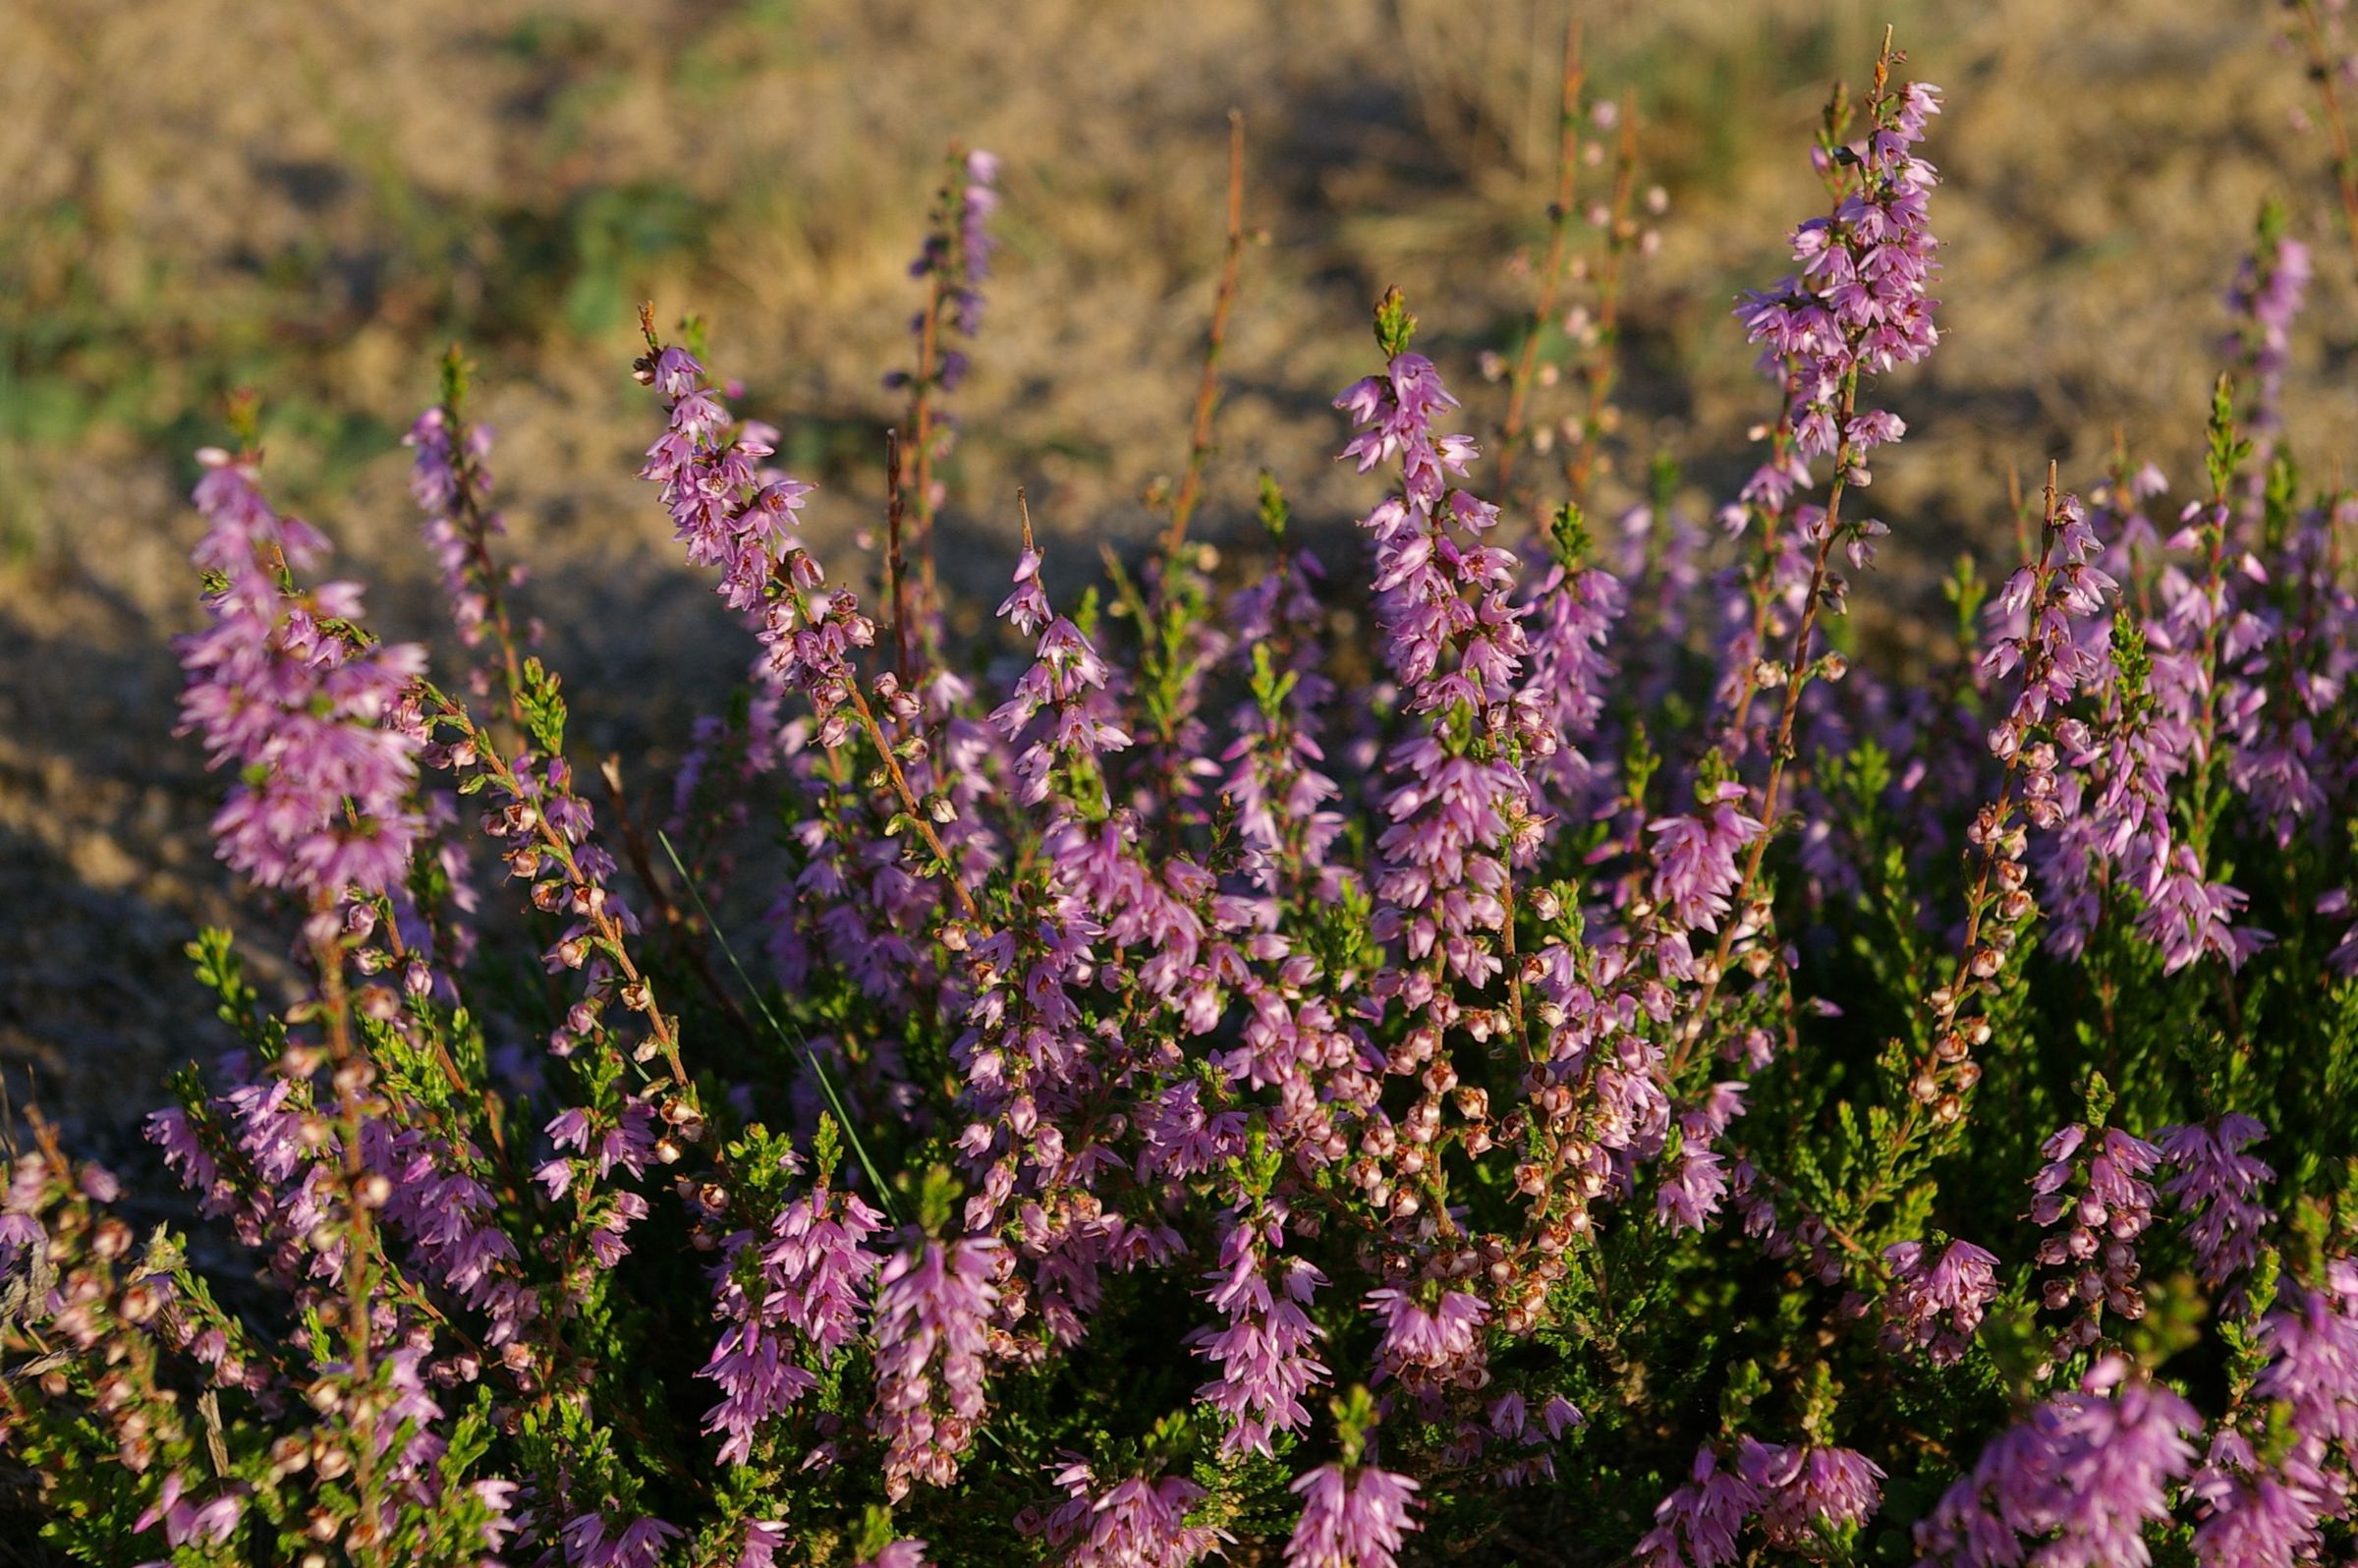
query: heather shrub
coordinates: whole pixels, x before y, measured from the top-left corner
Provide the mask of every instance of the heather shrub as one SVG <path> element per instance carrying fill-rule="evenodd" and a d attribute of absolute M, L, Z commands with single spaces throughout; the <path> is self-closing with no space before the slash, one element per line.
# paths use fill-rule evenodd
<path fill-rule="evenodd" d="M 1018 494 L 1023 545 L 989 634 L 953 636 L 934 547 L 967 356 L 983 352 L 997 164 L 956 154 L 913 270 L 919 299 L 874 541 L 821 563 L 776 428 L 734 411 L 721 334 L 644 311 L 648 504 L 749 637 L 743 689 L 714 700 L 674 779 L 567 752 L 570 694 L 538 655 L 460 352 L 407 440 L 456 656 L 381 634 L 318 530 L 272 505 L 248 404 L 196 487 L 203 623 L 182 643 L 184 733 L 219 769 L 218 852 L 254 892 L 252 932 L 204 931 L 190 956 L 242 1049 L 177 1075 L 148 1134 L 187 1191 L 188 1224 L 134 1230 L 121 1183 L 35 1120 L 0 1210 L 0 1460 L 54 1550 L 82 1563 L 1076 1564 L 1735 1561 L 2240 1565 L 2347 1558 L 2358 1424 L 2358 737 L 2347 693 L 2358 634 L 2338 456 L 2285 450 L 2276 406 L 2312 258 L 2274 207 L 2259 219 L 2193 472 L 2168 478 L 2124 439 L 2110 473 L 2058 475 L 2016 503 L 2017 559 L 1950 575 L 1952 624 L 1906 667 L 1857 656 L 1847 601 L 1872 588 L 1874 466 L 1905 462 L 1904 369 L 1937 351 L 1937 93 L 1887 44 L 1861 92 L 1835 91 L 1812 148 L 1826 201 L 1792 230 L 1793 272 L 1738 306 L 1765 378 L 1758 469 L 1713 517 L 1688 515 L 1673 472 L 1611 503 L 1617 303 L 1652 217 L 1618 137 L 1593 225 L 1577 192 L 1596 122 L 1566 70 L 1563 179 L 1530 322 L 1462 405 L 1396 290 L 1376 305 L 1369 374 L 1339 394 L 1336 449 L 1367 478 L 1357 548 L 1313 551 L 1277 478 L 1260 476 L 1257 534 L 1209 548 L 1190 532 L 1208 495 L 1249 493 L 1217 461 L 1218 357 L 1245 257 L 1241 172 L 1196 414 L 1155 549 L 1065 593 Z M 292 993 L 264 995 L 240 953 L 292 944 Z"/>

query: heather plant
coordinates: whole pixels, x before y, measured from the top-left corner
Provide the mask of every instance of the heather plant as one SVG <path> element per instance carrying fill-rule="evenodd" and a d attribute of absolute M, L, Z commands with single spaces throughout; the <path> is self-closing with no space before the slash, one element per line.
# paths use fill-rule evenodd
<path fill-rule="evenodd" d="M 1862 93 L 1834 92 L 1810 151 L 1825 196 L 1791 232 L 1792 272 L 1737 305 L 1765 379 L 1756 467 L 1707 524 L 1672 470 L 1616 446 L 1616 301 L 1650 247 L 1633 108 L 1586 102 L 1575 51 L 1564 76 L 1562 175 L 1532 314 L 1493 355 L 1498 410 L 1462 405 L 1397 290 L 1376 304 L 1369 373 L 1339 393 L 1336 453 L 1365 477 L 1364 543 L 1317 550 L 1276 476 L 1258 480 L 1258 537 L 1212 549 L 1188 525 L 1217 487 L 1217 363 L 1244 252 L 1242 128 L 1233 157 L 1228 250 L 1181 482 L 1155 548 L 1074 596 L 1023 496 L 1000 629 L 957 638 L 932 564 L 964 357 L 982 352 L 998 163 L 954 153 L 921 254 L 906 418 L 887 442 L 881 542 L 821 560 L 777 428 L 739 414 L 709 327 L 642 313 L 649 507 L 746 634 L 748 673 L 661 784 L 569 752 L 570 695 L 537 652 L 461 354 L 408 438 L 423 536 L 451 604 L 455 662 L 373 631 L 321 532 L 271 503 L 250 404 L 199 463 L 201 627 L 182 643 L 184 727 L 224 778 L 219 855 L 254 892 L 258 935 L 203 931 L 190 952 L 238 1049 L 179 1074 L 147 1128 L 191 1221 L 135 1232 L 120 1182 L 35 1118 L 0 1207 L 0 1446 L 56 1551 L 88 1564 L 1187 1564 L 1215 1558 L 1347 1568 L 1414 1560 L 2242 1565 L 2347 1559 L 2358 1436 L 2358 747 L 2352 494 L 2284 446 L 2277 406 L 2313 260 L 2278 207 L 2259 220 L 2189 483 L 2122 452 L 2077 493 L 2051 465 L 1995 587 L 1968 559 L 1947 584 L 1956 625 L 1910 675 L 1862 655 L 1847 613 L 1889 528 L 1867 512 L 1875 468 L 1905 461 L 1906 368 L 1938 352 L 1936 91 L 1886 43 Z M 1608 181 L 1581 245 L 1581 169 L 1609 137 Z M 281 995 L 248 978 L 252 943 L 291 952 Z"/>

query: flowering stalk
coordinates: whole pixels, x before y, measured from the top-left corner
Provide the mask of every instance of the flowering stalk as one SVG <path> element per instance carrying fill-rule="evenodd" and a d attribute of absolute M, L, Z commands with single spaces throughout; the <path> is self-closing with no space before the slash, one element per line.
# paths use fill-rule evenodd
<path fill-rule="evenodd" d="M 905 435 L 912 462 L 913 523 L 922 593 L 918 610 L 929 644 L 940 607 L 932 532 L 942 498 L 934 471 L 945 450 L 943 417 L 936 401 L 962 383 L 969 364 L 966 353 L 946 346 L 952 332 L 971 340 L 980 329 L 983 301 L 980 286 L 988 276 L 989 258 L 996 246 L 985 224 L 998 205 L 999 159 L 986 151 L 951 149 L 949 177 L 938 192 L 924 249 L 911 265 L 911 275 L 926 280 L 927 297 L 911 326 L 918 350 L 915 371 L 887 380 L 910 390 Z"/>
<path fill-rule="evenodd" d="M 1855 169 L 1855 185 L 1844 185 L 1833 215 L 1805 224 L 1794 236 L 1793 253 L 1803 269 L 1775 290 L 1748 297 L 1738 315 L 1791 389 L 1785 416 L 1793 431 L 1793 456 L 1771 492 L 1782 498 L 1813 457 L 1831 457 L 1833 474 L 1824 510 L 1804 507 L 1795 517 L 1798 537 L 1813 550 L 1790 653 L 1780 665 L 1756 664 L 1742 682 L 1731 730 L 1741 732 L 1754 689 L 1768 681 L 1784 688 L 1756 817 L 1768 830 L 1753 839 L 1732 895 L 1733 908 L 1750 912 L 1778 815 L 1803 693 L 1812 676 L 1839 677 L 1843 665 L 1834 656 L 1813 662 L 1811 651 L 1820 612 L 1840 607 L 1843 592 L 1830 567 L 1837 543 L 1862 567 L 1881 525 L 1842 519 L 1848 489 L 1867 480 L 1866 455 L 1905 432 L 1896 416 L 1857 406 L 1863 378 L 1926 357 L 1937 340 L 1928 289 L 1936 268 L 1925 204 L 1937 175 L 1911 151 L 1938 107 L 1938 90 L 1917 83 L 1893 89 L 1889 69 L 1897 62 L 1887 34 L 1865 109 L 1868 136 L 1856 144 L 1832 147 L 1833 115 L 1823 155 L 1831 166 Z M 1761 924 L 1751 919 L 1723 924 L 1692 1007 L 1695 1019 L 1708 1018 L 1739 937 Z M 1690 1031 L 1672 1060 L 1672 1077 L 1682 1075 L 1703 1036 Z"/>
<path fill-rule="evenodd" d="M 1567 22 L 1561 72 L 1555 196 L 1548 208 L 1549 232 L 1547 249 L 1540 269 L 1540 289 L 1508 382 L 1509 397 L 1498 439 L 1497 494 L 1511 499 L 1513 465 L 1524 435 L 1526 403 L 1535 374 L 1541 338 L 1551 318 L 1565 273 L 1575 209 L 1581 143 L 1579 107 L 1586 77 L 1580 21 L 1574 17 Z"/>
<path fill-rule="evenodd" d="M 2078 733 L 2063 715 L 2067 705 L 2104 667 L 2078 630 L 2101 611 L 2117 585 L 2094 563 L 2100 548 L 2077 498 L 2058 493 L 2050 464 L 2039 556 L 2017 570 L 1990 610 L 1993 619 L 2019 617 L 2020 632 L 1993 640 L 1980 668 L 1991 678 L 2019 674 L 2021 685 L 2003 720 L 1987 737 L 1988 750 L 2002 767 L 1995 798 L 1977 812 L 1967 834 L 1972 868 L 1962 938 L 1948 979 L 1926 995 L 1914 1052 L 1891 1057 L 1894 1072 L 1905 1063 L 1905 1105 L 1881 1152 L 1877 1174 L 1854 1199 L 1857 1216 L 1906 1188 L 1930 1157 L 1924 1139 L 1958 1127 L 1983 1071 L 1973 1055 L 1993 1036 L 1987 1009 L 2039 908 L 2025 860 L 2029 825 L 2050 830 L 2061 822 L 2058 745 Z"/>
<path fill-rule="evenodd" d="M 2346 57 L 2338 56 L 2329 39 L 2329 18 L 2337 18 L 2338 7 L 2316 0 L 2288 0 L 2298 16 L 2307 44 L 2309 72 L 2318 88 L 2334 153 L 2330 171 L 2354 253 L 2358 256 L 2358 156 L 2354 151 L 2342 110 L 2338 82 L 2343 78 Z"/>
<path fill-rule="evenodd" d="M 489 633 L 494 660 L 489 671 L 469 672 L 479 696 L 496 684 L 499 703 L 518 735 L 525 733 L 523 654 L 507 602 L 507 590 L 522 581 L 522 568 L 501 565 L 492 557 L 490 540 L 505 532 L 499 516 L 489 510 L 491 430 L 466 417 L 471 368 L 456 343 L 443 357 L 441 400 L 420 416 L 403 441 L 416 452 L 411 480 L 412 495 L 426 517 L 422 535 L 441 572 L 444 591 L 463 645 L 476 649 Z"/>
<path fill-rule="evenodd" d="M 1614 116 L 1619 128 L 1609 204 L 1590 210 L 1589 221 L 1604 229 L 1605 241 L 1598 271 L 1593 317 L 1582 323 L 1576 338 L 1584 350 L 1576 367 L 1584 391 L 1577 439 L 1571 443 L 1564 469 L 1573 505 L 1586 502 L 1594 479 L 1604 471 L 1601 440 L 1613 427 L 1612 396 L 1620 367 L 1620 319 L 1630 256 L 1650 252 L 1657 236 L 1639 224 L 1634 212 L 1639 122 L 1634 92 L 1623 97 Z M 1657 216 L 1667 208 L 1664 192 L 1656 185 L 1646 195 L 1649 213 Z"/>
<path fill-rule="evenodd" d="M 1159 551 L 1167 572 L 1175 566 L 1202 490 L 1204 471 L 1211 449 L 1214 418 L 1218 401 L 1217 370 L 1225 345 L 1229 318 L 1237 293 L 1246 234 L 1244 223 L 1244 118 L 1241 111 L 1231 110 L 1224 255 L 1207 334 L 1192 421 L 1188 465 L 1170 503 L 1170 514 Z"/>

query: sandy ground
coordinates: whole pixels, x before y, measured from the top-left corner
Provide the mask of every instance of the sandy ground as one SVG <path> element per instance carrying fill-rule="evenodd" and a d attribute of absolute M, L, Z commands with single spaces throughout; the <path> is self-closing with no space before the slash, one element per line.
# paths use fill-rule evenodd
<path fill-rule="evenodd" d="M 434 352 L 459 335 L 477 358 L 511 523 L 576 700 L 577 734 L 653 777 L 745 653 L 701 586 L 670 563 L 661 520 L 631 476 L 652 411 L 627 377 L 632 301 L 708 314 L 718 367 L 747 381 L 746 408 L 785 423 L 794 461 L 824 484 L 812 529 L 838 548 L 878 514 L 875 433 L 896 409 L 879 376 L 905 360 L 911 255 L 944 146 L 958 137 L 1005 158 L 1003 241 L 945 523 L 945 573 L 974 593 L 991 592 L 1012 553 L 1012 487 L 1030 484 L 1061 583 L 1089 570 L 1096 538 L 1134 550 L 1154 527 L 1140 493 L 1178 463 L 1218 251 L 1225 111 L 1248 116 L 1252 248 L 1228 360 L 1231 390 L 1203 529 L 1214 538 L 1247 524 L 1254 470 L 1271 467 L 1336 536 L 1363 489 L 1332 470 L 1334 389 L 1369 366 L 1366 306 L 1389 282 L 1405 285 L 1481 430 L 1504 401 L 1473 368 L 1527 310 L 1552 158 L 1558 6 L 1514 0 L 1202 0 L 1187 6 L 1039 0 L 997 8 L 889 0 L 587 0 L 563 7 L 507 0 L 0 0 L 0 1068 L 100 1147 L 157 1098 L 156 1072 L 209 1041 L 179 947 L 199 920 L 272 927 L 232 900 L 202 839 L 211 787 L 174 726 L 170 634 L 193 621 L 189 450 L 215 437 L 225 388 L 262 389 L 275 485 L 339 539 L 388 631 L 419 637 L 436 625 L 394 439 L 431 390 Z M 1647 173 L 1670 207 L 1631 291 L 1623 453 L 1682 460 L 1688 506 L 1707 512 L 1743 473 L 1745 430 L 1770 407 L 1726 311 L 1735 289 L 1777 276 L 1783 231 L 1815 208 L 1805 140 L 1830 75 L 1861 75 L 1886 19 L 1952 107 L 1936 132 L 1948 342 L 1890 393 L 1915 433 L 1880 467 L 1873 495 L 1894 532 L 1881 581 L 1858 596 L 1871 625 L 1905 629 L 1935 569 L 1969 544 L 2003 550 L 2006 477 L 2056 457 L 2085 481 L 2124 428 L 2135 450 L 2188 474 L 2230 278 L 2264 192 L 2283 195 L 2321 259 L 2312 329 L 2292 372 L 2296 445 L 2353 429 L 2351 252 L 2329 222 L 2323 139 L 2296 124 L 2309 88 L 2261 1 L 1600 2 L 1582 5 L 1597 92 L 1635 94 Z"/>

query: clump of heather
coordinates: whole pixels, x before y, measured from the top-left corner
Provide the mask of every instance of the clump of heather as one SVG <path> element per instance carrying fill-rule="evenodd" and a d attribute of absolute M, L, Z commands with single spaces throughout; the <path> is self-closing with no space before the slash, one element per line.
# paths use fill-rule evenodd
<path fill-rule="evenodd" d="M 1565 91 L 1561 184 L 1533 316 L 1498 344 L 1431 340 L 1393 289 L 1318 465 L 1344 458 L 1356 499 L 1324 518 L 1218 458 L 1219 350 L 1240 290 L 1244 161 L 1185 472 L 1159 540 L 1081 589 L 1070 519 L 1016 495 L 956 497 L 1016 539 L 996 619 L 944 604 L 932 548 L 1002 201 L 997 158 L 955 153 L 914 269 L 918 308 L 870 529 L 820 524 L 864 503 L 786 471 L 790 432 L 746 415 L 724 336 L 643 311 L 646 524 L 744 637 L 745 681 L 675 737 L 676 772 L 587 754 L 541 656 L 459 355 L 407 438 L 424 544 L 449 600 L 448 663 L 370 622 L 321 531 L 276 504 L 250 405 L 199 461 L 184 725 L 222 778 L 215 848 L 252 898 L 247 932 L 203 931 L 190 953 L 235 1048 L 174 1074 L 146 1126 L 165 1194 L 136 1194 L 34 1116 L 0 1197 L 0 1479 L 74 1562 L 920 1568 L 928 1563 L 1387 1568 L 1416 1561 L 2261 1565 L 2345 1558 L 2358 1481 L 2358 593 L 2341 454 L 2291 450 L 2280 376 L 2323 261 L 2274 204 L 2229 287 L 2217 395 L 2095 474 L 2050 469 L 2005 555 L 1958 569 L 1952 632 L 1885 661 L 1851 625 L 1881 539 L 1919 525 L 1868 500 L 1940 346 L 1937 93 L 1886 42 L 1859 94 L 1835 93 L 1808 152 L 1825 195 L 1789 234 L 1792 271 L 1733 307 L 1765 373 L 1754 471 L 1730 495 L 1706 495 L 1612 418 L 1617 315 L 1643 261 L 1635 119 Z M 1514 364 L 1497 408 L 1468 368 Z M 1567 213 L 1601 213 L 1587 259 Z"/>

